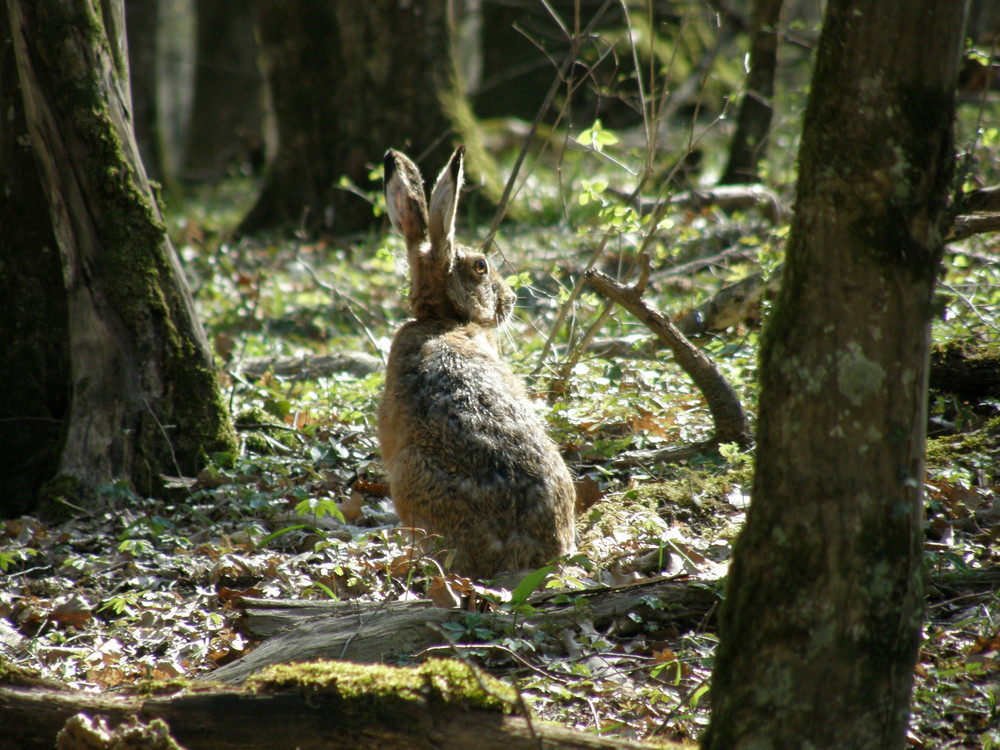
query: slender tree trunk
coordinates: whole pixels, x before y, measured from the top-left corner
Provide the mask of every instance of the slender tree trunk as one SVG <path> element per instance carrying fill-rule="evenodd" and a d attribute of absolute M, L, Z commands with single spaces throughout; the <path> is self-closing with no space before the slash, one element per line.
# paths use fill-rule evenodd
<path fill-rule="evenodd" d="M 735 184 L 759 182 L 758 167 L 766 152 L 773 111 L 774 80 L 777 66 L 778 30 L 783 0 L 754 0 L 749 59 L 749 71 L 727 166 L 719 184 Z"/>
<path fill-rule="evenodd" d="M 438 148 L 443 156 L 430 160 L 439 165 L 451 147 L 450 136 L 458 96 L 451 56 L 451 36 L 445 0 L 429 0 L 419 3 L 396 0 L 335 0 L 319 3 L 308 0 L 260 0 L 257 31 L 278 132 L 278 149 L 259 197 L 238 230 L 244 234 L 277 227 L 304 227 L 310 231 L 352 232 L 372 224 L 371 205 L 337 184 L 343 175 L 366 190 L 372 186 L 367 176 L 389 146 L 422 156 Z"/>
<path fill-rule="evenodd" d="M 804 747 L 884 750 L 903 747 L 923 612 L 922 529 L 923 455 L 932 288 L 942 252 L 942 233 L 953 154 L 952 131 L 958 61 L 963 39 L 964 3 L 951 0 L 829 0 L 802 137 L 796 213 L 788 246 L 783 285 L 762 345 L 760 414 L 753 499 L 746 527 L 735 547 L 712 687 L 713 717 L 702 747 L 711 749 Z"/>
<path fill-rule="evenodd" d="M 259 166 L 263 153 L 263 80 L 258 66 L 252 4 L 243 0 L 222 3 L 217 0 L 196 0 L 197 41 L 194 97 L 182 163 L 178 174 L 184 179 L 213 181 L 226 177 L 228 168 L 241 162 Z"/>
<path fill-rule="evenodd" d="M 123 0 L 6 0 L 28 131 L 47 200 L 48 216 L 24 217 L 24 221 L 49 222 L 59 247 L 68 320 L 69 404 L 61 426 L 60 481 L 49 485 L 52 494 L 64 494 L 72 487 L 87 492 L 106 482 L 124 478 L 144 494 L 157 488 L 160 474 L 193 473 L 211 452 L 233 449 L 233 433 L 220 398 L 210 352 L 179 263 L 166 233 L 138 154 L 130 125 L 128 71 L 122 34 Z"/>

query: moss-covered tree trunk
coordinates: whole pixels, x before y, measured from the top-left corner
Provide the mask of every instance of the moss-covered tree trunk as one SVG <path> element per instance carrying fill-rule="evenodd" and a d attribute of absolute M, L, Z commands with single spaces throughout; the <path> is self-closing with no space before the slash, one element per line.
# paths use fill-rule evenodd
<path fill-rule="evenodd" d="M 219 180 L 226 176 L 228 168 L 236 164 L 254 162 L 263 156 L 263 80 L 258 66 L 252 5 L 246 2 L 228 3 L 217 0 L 195 0 L 197 33 L 196 66 L 194 78 L 194 97 L 179 175 L 183 179 L 205 181 Z"/>
<path fill-rule="evenodd" d="M 68 362 L 67 405 L 61 416 L 59 456 L 55 472 L 63 481 L 49 482 L 48 489 L 62 493 L 78 488 L 84 501 L 96 486 L 114 480 L 127 480 L 141 493 L 155 491 L 160 474 L 194 473 L 208 453 L 233 448 L 233 432 L 221 400 L 207 340 L 195 314 L 192 299 L 139 159 L 130 123 L 127 64 L 122 34 L 123 0 L 7 0 L 5 9 L 10 24 L 28 135 L 47 203 L 20 218 L 25 226 L 48 227 L 54 234 L 61 262 L 63 289 L 53 291 L 52 305 L 66 305 Z M 21 333 L 37 341 L 50 333 L 33 326 Z M 30 265 L 19 270 L 29 276 Z"/>
<path fill-rule="evenodd" d="M 766 152 L 773 111 L 774 80 L 777 66 L 778 30 L 783 0 L 754 0 L 749 59 L 749 70 L 727 165 L 719 183 L 723 184 L 759 183 L 758 166 Z"/>
<path fill-rule="evenodd" d="M 257 201 L 240 225 L 241 234 L 279 227 L 304 227 L 310 231 L 351 232 L 371 225 L 372 209 L 364 200 L 336 185 L 343 175 L 366 190 L 372 187 L 367 175 L 391 146 L 421 157 L 434 148 L 441 151 L 430 158 L 432 164 L 442 164 L 448 151 L 457 95 L 451 55 L 451 37 L 445 0 L 406 2 L 399 0 L 330 0 L 260 0 L 257 25 L 264 67 L 278 132 L 278 148 Z"/>
<path fill-rule="evenodd" d="M 767 328 L 761 354 L 761 388 L 756 471 L 748 522 L 735 547 L 712 687 L 713 715 L 703 748 L 805 748 L 882 749 L 903 748 L 923 612 L 922 529 L 923 453 L 932 290 L 942 251 L 942 229 L 953 156 L 952 123 L 965 4 L 954 0 L 830 0 L 826 12 L 802 137 L 796 210 L 789 242 L 782 289 Z"/>

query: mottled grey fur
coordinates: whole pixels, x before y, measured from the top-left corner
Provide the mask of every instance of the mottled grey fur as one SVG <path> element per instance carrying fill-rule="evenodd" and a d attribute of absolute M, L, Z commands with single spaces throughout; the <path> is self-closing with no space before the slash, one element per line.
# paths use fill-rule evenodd
<path fill-rule="evenodd" d="M 455 550 L 454 570 L 473 577 L 491 577 L 500 573 L 539 567 L 554 557 L 573 551 L 575 490 L 569 472 L 519 380 L 499 354 L 494 331 L 512 314 L 514 295 L 482 255 L 454 242 L 454 219 L 462 182 L 464 149 L 455 152 L 435 183 L 428 206 L 418 168 L 404 155 L 391 149 L 385 156 L 385 193 L 390 221 L 406 240 L 411 281 L 410 303 L 414 319 L 401 326 L 392 343 L 378 423 L 382 453 L 395 506 L 404 525 L 442 536 L 447 547 Z"/>

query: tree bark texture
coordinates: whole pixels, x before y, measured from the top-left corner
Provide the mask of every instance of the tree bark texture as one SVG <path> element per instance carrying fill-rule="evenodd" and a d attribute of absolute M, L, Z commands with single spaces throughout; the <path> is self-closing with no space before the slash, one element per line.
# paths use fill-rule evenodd
<path fill-rule="evenodd" d="M 952 131 L 958 62 L 963 39 L 964 3 L 951 0 L 831 0 L 827 7 L 803 130 L 796 206 L 781 289 L 762 344 L 760 413 L 753 498 L 746 526 L 735 547 L 712 687 L 713 715 L 703 748 L 816 748 L 903 748 L 923 612 L 922 489 L 931 298 L 940 258 L 953 150 Z"/>
<path fill-rule="evenodd" d="M 421 158 L 437 149 L 431 163 L 444 163 L 457 95 L 451 48 L 452 41 L 445 0 L 416 3 L 399 0 L 335 0 L 323 4 L 307 0 L 261 0 L 256 22 L 278 135 L 278 147 L 259 197 L 239 227 L 240 234 L 282 227 L 303 227 L 309 231 L 351 232 L 369 227 L 373 218 L 370 204 L 336 184 L 343 175 L 365 190 L 373 186 L 367 176 L 389 147 L 400 148 Z"/>
<path fill-rule="evenodd" d="M 749 59 L 749 72 L 746 79 L 746 87 L 741 104 L 728 162 L 720 184 L 759 183 L 758 166 L 766 152 L 773 111 L 774 80 L 777 66 L 778 30 L 783 0 L 754 0 Z"/>
<path fill-rule="evenodd" d="M 263 81 L 258 65 L 252 4 L 244 2 L 220 2 L 216 0 L 198 0 L 195 4 L 197 32 L 196 67 L 194 79 L 194 98 L 179 177 L 190 180 L 211 181 L 225 178 L 229 167 L 243 163 L 259 167 L 263 154 Z"/>
<path fill-rule="evenodd" d="M 529 122 L 535 118 L 558 71 L 559 61 L 569 52 L 568 41 L 542 3 L 485 0 L 477 11 L 480 17 L 481 59 L 480 74 L 468 81 L 472 94 L 473 105 L 478 116 L 485 118 L 518 117 Z M 557 0 L 549 5 L 573 29 L 575 12 L 571 2 Z M 581 4 L 581 25 L 585 24 L 599 5 L 587 0 Z M 535 43 L 538 39 L 544 46 L 544 53 Z"/>
<path fill-rule="evenodd" d="M 5 9 L 0 10 L 0 112 L 6 113 L 0 132 L 0 352 L 0 487 L 0 517 L 15 517 L 32 510 L 35 491 L 53 472 L 57 464 L 61 427 L 69 400 L 68 318 L 58 248 L 48 216 L 48 207 L 27 133 L 8 17 Z"/>
<path fill-rule="evenodd" d="M 86 493 L 102 484 L 123 478 L 141 493 L 154 491 L 160 474 L 194 473 L 211 452 L 233 449 L 235 441 L 219 392 L 210 352 L 179 262 L 168 238 L 139 157 L 131 128 L 121 0 L 6 0 L 27 125 L 48 205 L 48 219 L 59 247 L 68 321 L 69 403 L 61 429 L 59 472 Z M 37 213 L 23 220 L 46 223 Z"/>

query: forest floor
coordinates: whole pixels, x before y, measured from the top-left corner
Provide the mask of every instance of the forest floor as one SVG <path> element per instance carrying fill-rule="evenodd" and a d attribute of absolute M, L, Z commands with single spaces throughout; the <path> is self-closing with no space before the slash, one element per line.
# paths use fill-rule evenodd
<path fill-rule="evenodd" d="M 252 650 L 258 644 L 239 627 L 239 597 L 388 601 L 432 596 L 445 578 L 440 565 L 424 558 L 413 564 L 387 494 L 373 427 L 391 333 L 405 317 L 401 242 L 382 229 L 352 239 L 226 239 L 255 185 L 247 179 L 201 190 L 170 213 L 171 229 L 221 364 L 223 385 L 243 442 L 239 456 L 218 456 L 194 484 L 180 482 L 172 500 L 141 499 L 120 486 L 105 487 L 102 509 L 56 523 L 25 517 L 5 522 L 0 545 L 0 657 L 82 690 L 116 691 L 147 680 L 204 675 Z M 719 590 L 748 504 L 754 457 L 732 446 L 674 464 L 655 460 L 655 449 L 701 441 L 713 428 L 702 396 L 641 325 L 619 310 L 602 322 L 595 344 L 580 344 L 604 303 L 587 289 L 575 296 L 571 288 L 588 259 L 613 275 L 631 268 L 643 229 L 642 220 L 613 199 L 614 180 L 593 179 L 586 154 L 563 156 L 564 195 L 542 166 L 517 197 L 532 213 L 532 222 L 509 223 L 498 237 L 503 272 L 519 290 L 517 319 L 503 337 L 505 353 L 527 381 L 592 505 L 579 520 L 580 552 L 539 586 L 570 590 L 670 576 Z M 1000 748 L 1000 599 L 995 589 L 974 586 L 977 575 L 1000 564 L 1000 404 L 995 397 L 976 399 L 934 390 L 926 485 L 926 566 L 932 577 L 908 740 L 914 748 Z M 497 632 L 488 617 L 510 594 L 487 584 L 477 586 L 485 612 L 471 614 L 449 635 L 473 661 L 517 686 L 541 717 L 579 728 L 626 737 L 695 740 L 708 722 L 708 689 L 717 635 L 713 617 L 691 632 L 661 631 L 635 617 L 630 627 L 599 631 L 582 615 L 577 627 L 557 632 Z M 676 319 L 725 285 L 756 271 L 774 273 L 788 228 L 769 211 L 727 212 L 709 206 L 668 212 L 649 251 L 654 270 L 646 298 Z M 1000 317 L 1000 239 L 986 234 L 952 246 L 943 276 L 934 339 L 978 351 L 996 341 Z M 755 412 L 758 322 L 767 301 L 731 326 L 698 340 L 736 389 L 751 418 Z M 697 270 L 677 274 L 681 265 L 720 254 Z M 481 237 L 489 220 L 473 220 L 466 236 Z M 558 331 L 553 322 L 566 304 L 571 312 Z M 787 179 L 779 199 L 791 201 Z"/>

